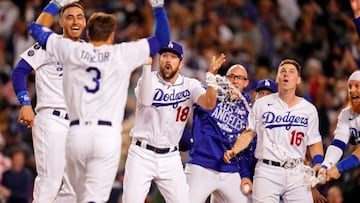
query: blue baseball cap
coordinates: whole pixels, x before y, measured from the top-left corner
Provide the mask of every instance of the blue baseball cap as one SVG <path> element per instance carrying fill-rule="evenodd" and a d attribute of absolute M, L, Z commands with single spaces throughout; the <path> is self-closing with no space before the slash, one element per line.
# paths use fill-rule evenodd
<path fill-rule="evenodd" d="M 183 58 L 183 49 L 181 45 L 175 42 L 172 41 L 171 40 L 167 46 L 160 49 L 159 54 L 162 54 L 164 52 L 171 52 L 177 54 L 181 61 Z"/>
<path fill-rule="evenodd" d="M 258 92 L 262 90 L 268 90 L 272 92 L 273 93 L 277 92 L 278 90 L 277 84 L 272 80 L 270 79 L 264 79 L 259 81 L 258 81 L 255 91 Z"/>

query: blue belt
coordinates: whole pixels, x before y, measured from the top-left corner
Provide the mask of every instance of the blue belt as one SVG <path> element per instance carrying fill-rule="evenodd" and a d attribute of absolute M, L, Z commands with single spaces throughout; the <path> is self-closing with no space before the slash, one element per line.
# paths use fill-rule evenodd
<path fill-rule="evenodd" d="M 63 117 L 61 115 L 61 112 L 57 110 L 53 110 L 52 114 L 59 117 Z M 65 114 L 65 115 L 64 119 L 69 120 L 68 114 Z"/>
<path fill-rule="evenodd" d="M 98 125 L 101 125 L 112 126 L 112 122 L 109 121 L 99 120 L 95 123 Z M 81 124 L 80 123 L 80 121 L 78 120 L 74 120 L 70 122 L 70 126 L 77 125 Z M 83 123 L 86 125 L 89 125 L 93 123 L 91 121 L 87 121 Z"/>
<path fill-rule="evenodd" d="M 172 151 L 169 150 L 172 148 L 158 148 L 148 144 L 147 145 L 146 143 L 145 148 L 159 154 L 165 154 L 167 153 L 176 151 L 178 148 L 177 149 L 176 145 Z M 142 142 L 138 140 L 135 143 L 135 145 L 142 147 Z"/>

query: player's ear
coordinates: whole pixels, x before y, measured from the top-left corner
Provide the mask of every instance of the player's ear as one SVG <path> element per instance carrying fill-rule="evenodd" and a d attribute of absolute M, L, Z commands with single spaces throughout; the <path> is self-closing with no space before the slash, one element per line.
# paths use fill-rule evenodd
<path fill-rule="evenodd" d="M 184 65 L 184 64 L 183 60 L 180 60 L 179 63 L 179 71 Z"/>
<path fill-rule="evenodd" d="M 300 75 L 297 80 L 297 85 L 301 84 L 302 79 L 301 79 Z"/>
<path fill-rule="evenodd" d="M 63 23 L 64 25 L 62 18 L 59 18 L 58 22 L 60 27 L 63 28 Z"/>

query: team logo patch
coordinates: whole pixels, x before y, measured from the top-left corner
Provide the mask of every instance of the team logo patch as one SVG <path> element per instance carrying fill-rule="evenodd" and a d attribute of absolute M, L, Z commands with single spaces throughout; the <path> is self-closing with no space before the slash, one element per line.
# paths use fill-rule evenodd
<path fill-rule="evenodd" d="M 35 44 L 34 47 L 35 50 L 37 50 L 41 48 L 42 47 L 38 44 Z"/>
<path fill-rule="evenodd" d="M 32 56 L 34 55 L 34 51 L 33 50 L 29 50 L 27 54 L 27 55 L 31 57 Z"/>

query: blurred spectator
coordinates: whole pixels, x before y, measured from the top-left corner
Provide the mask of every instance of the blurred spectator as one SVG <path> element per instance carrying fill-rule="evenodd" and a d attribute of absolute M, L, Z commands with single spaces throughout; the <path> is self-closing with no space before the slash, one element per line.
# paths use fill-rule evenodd
<path fill-rule="evenodd" d="M 341 188 L 337 185 L 333 185 L 335 186 L 331 186 L 328 190 L 327 195 L 327 201 L 328 199 L 327 203 L 343 203 L 343 196 Z"/>
<path fill-rule="evenodd" d="M 3 179 L 2 183 L 0 187 L 0 195 L 7 198 L 7 203 L 30 203 L 33 180 L 33 176 L 30 170 L 25 167 L 25 154 L 22 148 L 12 148 L 11 152 L 11 156 L 12 166 L 9 170 L 5 171 L 3 175 Z"/>
<path fill-rule="evenodd" d="M 3 36 L 8 37 L 12 34 L 13 30 L 13 25 L 14 25 L 16 20 L 19 16 L 19 8 L 10 0 L 0 0 L 0 35 Z"/>
<path fill-rule="evenodd" d="M 5 144 L 5 139 L 4 139 L 2 134 L 0 134 L 0 182 L 1 184 L 2 180 L 3 173 L 9 169 L 10 169 L 11 165 L 11 160 L 7 155 L 6 157 L 3 153 L 3 149 L 6 143 Z"/>

